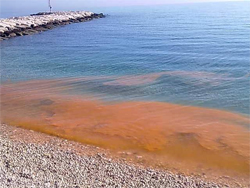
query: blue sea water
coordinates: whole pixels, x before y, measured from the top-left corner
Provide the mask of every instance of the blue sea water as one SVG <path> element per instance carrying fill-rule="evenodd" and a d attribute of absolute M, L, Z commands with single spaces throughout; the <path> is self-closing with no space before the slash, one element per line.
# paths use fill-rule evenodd
<path fill-rule="evenodd" d="M 31 80 L 53 79 L 74 77 L 123 76 L 127 78 L 141 75 L 145 76 L 155 74 L 161 74 L 157 79 L 141 84 L 105 84 L 99 80 L 87 80 L 74 83 L 74 92 L 98 95 L 108 100 L 142 100 L 159 101 L 221 109 L 249 115 L 250 111 L 250 84 L 249 80 L 250 66 L 250 2 L 228 2 L 226 3 L 205 3 L 174 5 L 130 7 L 105 9 L 106 18 L 83 23 L 72 24 L 34 35 L 14 38 L 1 42 L 1 83 Z"/>

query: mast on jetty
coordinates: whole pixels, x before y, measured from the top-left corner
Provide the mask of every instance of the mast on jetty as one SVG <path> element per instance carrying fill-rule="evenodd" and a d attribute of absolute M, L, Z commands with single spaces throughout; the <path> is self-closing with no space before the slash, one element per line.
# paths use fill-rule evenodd
<path fill-rule="evenodd" d="M 51 2 L 52 1 L 48 0 L 48 4 L 50 9 L 50 13 L 52 9 Z"/>

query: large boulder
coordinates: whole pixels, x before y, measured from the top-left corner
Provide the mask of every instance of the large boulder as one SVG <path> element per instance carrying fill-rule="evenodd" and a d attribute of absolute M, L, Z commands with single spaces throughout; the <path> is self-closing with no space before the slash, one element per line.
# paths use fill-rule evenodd
<path fill-rule="evenodd" d="M 11 33 L 10 32 L 9 37 L 16 37 L 16 33 Z"/>

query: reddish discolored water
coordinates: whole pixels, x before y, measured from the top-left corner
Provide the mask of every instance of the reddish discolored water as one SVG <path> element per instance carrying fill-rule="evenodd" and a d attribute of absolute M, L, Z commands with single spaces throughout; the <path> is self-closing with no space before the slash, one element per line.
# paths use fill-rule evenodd
<path fill-rule="evenodd" d="M 189 106 L 185 106 L 161 102 L 138 101 L 110 102 L 104 102 L 93 97 L 73 94 L 61 94 L 71 88 L 70 86 L 63 85 L 71 80 L 63 80 L 33 81 L 12 84 L 4 84 L 1 88 L 1 121 L 5 123 L 30 129 L 69 139 L 110 149 L 115 152 L 129 151 L 138 156 L 143 156 L 141 162 L 145 164 L 156 165 L 169 169 L 176 169 L 183 172 L 197 172 L 202 171 L 206 172 L 217 171 L 223 174 L 235 175 L 246 177 L 249 175 L 249 163 L 250 145 L 249 130 L 247 127 L 249 124 L 249 118 L 242 115 L 220 110 Z"/>

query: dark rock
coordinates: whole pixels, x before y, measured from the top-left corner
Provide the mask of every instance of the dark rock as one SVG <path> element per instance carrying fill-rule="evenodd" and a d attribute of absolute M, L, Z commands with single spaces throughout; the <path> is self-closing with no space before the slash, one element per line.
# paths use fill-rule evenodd
<path fill-rule="evenodd" d="M 21 32 L 17 32 L 16 35 L 19 36 L 23 36 L 23 33 Z"/>
<path fill-rule="evenodd" d="M 38 31 L 30 29 L 29 30 L 23 31 L 22 34 L 25 35 L 30 35 L 38 32 Z"/>
<path fill-rule="evenodd" d="M 6 38 L 8 37 L 6 36 L 8 35 L 4 34 L 2 35 L 1 36 L 1 37 Z"/>
<path fill-rule="evenodd" d="M 25 31 L 21 34 L 25 35 L 29 35 L 30 33 L 26 31 Z"/>
<path fill-rule="evenodd" d="M 76 19 L 70 19 L 69 22 L 75 22 Z"/>
<path fill-rule="evenodd" d="M 21 31 L 25 31 L 25 28 L 23 27 L 16 27 L 17 29 Z"/>
<path fill-rule="evenodd" d="M 71 21 L 74 23 L 79 23 L 80 22 L 77 18 L 76 20 Z"/>
<path fill-rule="evenodd" d="M 15 29 L 11 31 L 14 33 L 16 33 L 21 31 L 21 29 Z"/>
<path fill-rule="evenodd" d="M 39 26 L 45 28 L 46 26 L 46 24 L 43 24 Z"/>
<path fill-rule="evenodd" d="M 10 31 L 5 31 L 3 35 L 2 33 L 2 37 L 15 37 L 16 35 L 14 32 Z"/>
<path fill-rule="evenodd" d="M 0 33 L 0 37 L 6 37 L 6 34 L 4 33 Z"/>
<path fill-rule="evenodd" d="M 45 28 L 50 29 L 54 28 L 55 26 L 52 24 L 48 24 L 50 25 L 46 25 Z"/>
<path fill-rule="evenodd" d="M 30 15 L 32 16 L 36 16 L 45 15 L 49 15 L 54 13 L 48 12 L 38 12 L 40 13 L 32 14 Z"/>
<path fill-rule="evenodd" d="M 38 27 L 34 28 L 34 29 L 39 32 L 46 31 L 49 29 L 42 27 Z"/>
<path fill-rule="evenodd" d="M 99 16 L 101 18 L 105 18 L 106 16 L 102 13 L 100 13 Z"/>
<path fill-rule="evenodd" d="M 63 25 L 67 25 L 71 23 L 68 21 L 64 21 L 60 24 Z"/>
<path fill-rule="evenodd" d="M 10 31 L 5 31 L 3 35 L 6 36 L 10 36 L 8 35 L 13 32 Z"/>
<path fill-rule="evenodd" d="M 93 16 L 91 17 L 96 18 L 104 18 L 106 16 L 102 13 L 98 14 L 95 13 L 91 15 Z"/>
<path fill-rule="evenodd" d="M 100 16 L 100 15 L 95 13 L 95 14 L 92 15 L 93 18 L 99 18 Z"/>
<path fill-rule="evenodd" d="M 60 22 L 58 21 L 54 21 L 53 24 L 53 25 L 57 26 L 60 25 Z"/>

